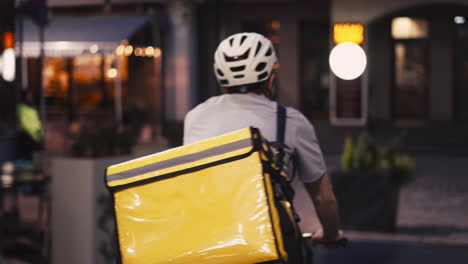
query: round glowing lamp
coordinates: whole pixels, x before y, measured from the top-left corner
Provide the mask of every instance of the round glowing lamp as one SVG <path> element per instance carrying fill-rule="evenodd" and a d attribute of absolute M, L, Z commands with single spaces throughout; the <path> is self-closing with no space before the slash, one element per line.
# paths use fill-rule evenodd
<path fill-rule="evenodd" d="M 16 63 L 15 53 L 13 48 L 8 48 L 3 51 L 3 53 L 0 58 L 0 70 L 2 78 L 6 81 L 10 82 L 14 81 L 15 77 L 15 73 Z"/>
<path fill-rule="evenodd" d="M 366 55 L 363 49 L 358 45 L 354 43 L 350 42 L 344 42 L 339 44 L 333 48 L 330 54 L 329 61 L 330 67 L 333 73 L 338 77 L 345 80 L 352 80 L 357 78 L 362 75 L 366 67 L 367 61 Z"/>

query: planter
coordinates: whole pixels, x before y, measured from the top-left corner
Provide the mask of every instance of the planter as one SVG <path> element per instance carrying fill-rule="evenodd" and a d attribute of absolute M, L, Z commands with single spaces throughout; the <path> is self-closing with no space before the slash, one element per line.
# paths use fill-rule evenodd
<path fill-rule="evenodd" d="M 51 223 L 52 237 L 52 264 L 115 263 L 116 238 L 111 197 L 104 184 L 104 175 L 106 167 L 134 158 L 129 156 L 116 157 L 93 159 L 60 157 L 52 159 L 51 164 L 52 181 L 51 185 L 52 201 Z"/>
<path fill-rule="evenodd" d="M 357 171 L 349 172 L 342 172 L 338 171 L 331 174 L 332 183 L 339 206 L 341 224 L 342 228 L 363 231 L 386 232 L 395 232 L 396 230 L 399 190 L 390 173 L 382 172 L 361 172 Z"/>

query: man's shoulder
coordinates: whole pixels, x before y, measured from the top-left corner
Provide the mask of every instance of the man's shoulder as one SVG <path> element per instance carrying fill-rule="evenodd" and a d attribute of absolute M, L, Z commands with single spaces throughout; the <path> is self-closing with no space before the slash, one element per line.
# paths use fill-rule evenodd
<path fill-rule="evenodd" d="M 218 96 L 214 96 L 209 98 L 203 102 L 194 107 L 193 109 L 189 111 L 189 113 L 194 112 L 200 111 L 212 105 L 219 103 L 219 100 L 221 100 L 221 97 L 222 95 Z"/>
<path fill-rule="evenodd" d="M 306 121 L 307 119 L 301 112 L 293 107 L 286 107 L 287 111 L 287 118 L 288 118 L 302 122 L 302 121 Z"/>

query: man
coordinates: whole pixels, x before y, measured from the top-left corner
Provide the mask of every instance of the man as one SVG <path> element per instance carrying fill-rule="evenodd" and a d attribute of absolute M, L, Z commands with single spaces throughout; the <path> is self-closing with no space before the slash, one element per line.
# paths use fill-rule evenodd
<path fill-rule="evenodd" d="M 275 76 L 275 70 L 278 65 L 274 49 L 270 41 L 260 34 L 252 33 L 241 33 L 230 36 L 220 43 L 214 55 L 214 71 L 224 95 L 213 97 L 196 107 L 187 114 L 184 124 L 184 145 L 251 126 L 259 128 L 263 136 L 270 141 L 276 141 L 276 133 L 277 103 L 271 100 L 274 94 L 273 83 Z M 292 108 L 286 108 L 286 120 L 285 143 L 288 147 L 285 150 L 285 162 L 290 165 L 293 159 L 299 177 L 305 185 L 314 204 L 320 221 L 323 227 L 314 234 L 312 238 L 315 242 L 324 243 L 337 241 L 343 238 L 343 233 L 339 228 L 339 224 L 336 199 L 333 193 L 320 148 L 312 125 L 300 112 Z"/>

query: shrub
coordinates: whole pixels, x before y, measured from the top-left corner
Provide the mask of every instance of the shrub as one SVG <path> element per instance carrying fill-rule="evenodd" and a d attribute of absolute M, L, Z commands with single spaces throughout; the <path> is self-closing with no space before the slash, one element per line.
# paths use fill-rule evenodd
<path fill-rule="evenodd" d="M 400 137 L 394 139 L 387 145 L 378 144 L 366 133 L 362 133 L 359 137 L 357 145 L 354 147 L 353 140 L 350 136 L 345 137 L 343 151 L 341 158 L 341 170 L 345 172 L 352 171 L 373 172 L 378 171 L 391 173 L 395 183 L 399 186 L 410 183 L 414 178 L 414 172 L 415 168 L 414 161 L 407 155 L 399 152 L 400 141 Z"/>

